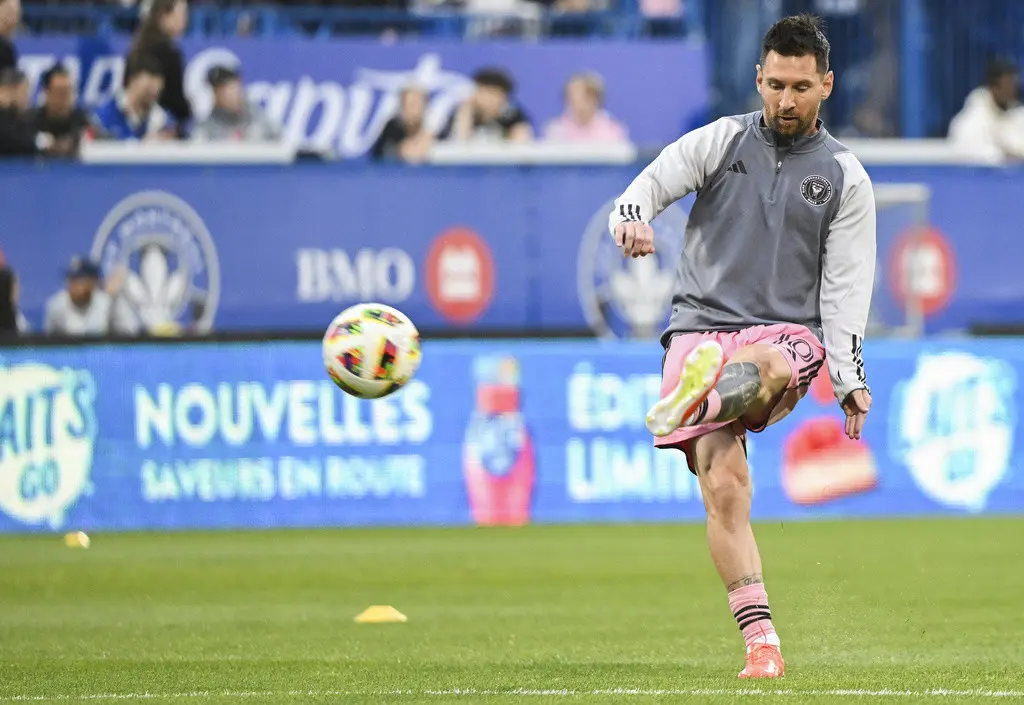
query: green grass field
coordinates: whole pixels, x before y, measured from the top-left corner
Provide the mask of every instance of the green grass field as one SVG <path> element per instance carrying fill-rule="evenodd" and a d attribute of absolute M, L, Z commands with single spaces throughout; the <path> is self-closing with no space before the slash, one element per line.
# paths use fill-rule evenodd
<path fill-rule="evenodd" d="M 700 525 L 536 527 L 517 529 L 386 530 L 94 535 L 90 550 L 66 549 L 59 537 L 0 538 L 0 702 L 143 700 L 165 702 L 506 702 L 537 700 L 730 702 L 744 699 L 824 702 L 880 699 L 900 701 L 1024 699 L 1024 560 L 1024 519 L 763 524 L 756 527 L 766 562 L 767 585 L 789 672 L 784 681 L 744 683 L 735 678 L 742 665 L 742 642 L 708 558 Z M 391 604 L 410 617 L 406 624 L 356 625 L 352 617 L 370 604 Z"/>

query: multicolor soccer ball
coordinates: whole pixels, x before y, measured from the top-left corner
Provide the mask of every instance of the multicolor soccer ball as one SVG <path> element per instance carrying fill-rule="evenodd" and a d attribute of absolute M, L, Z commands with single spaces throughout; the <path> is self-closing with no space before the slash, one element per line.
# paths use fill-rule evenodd
<path fill-rule="evenodd" d="M 415 375 L 421 360 L 420 335 L 409 318 L 400 311 L 381 303 L 355 304 L 341 313 L 332 321 L 323 339 L 322 348 L 326 370 L 337 386 L 350 395 L 365 399 L 373 399 L 383 397 L 401 388 Z"/>

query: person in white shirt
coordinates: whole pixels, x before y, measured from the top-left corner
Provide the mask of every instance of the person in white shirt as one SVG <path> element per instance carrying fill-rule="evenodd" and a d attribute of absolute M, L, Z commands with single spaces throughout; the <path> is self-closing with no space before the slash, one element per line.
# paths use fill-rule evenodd
<path fill-rule="evenodd" d="M 52 296 L 46 304 L 44 330 L 47 335 L 74 337 L 103 336 L 114 334 L 135 334 L 138 327 L 133 323 L 128 311 L 109 293 L 100 287 L 101 270 L 97 264 L 84 257 L 75 256 L 66 272 L 67 282 L 66 287 Z"/>
<path fill-rule="evenodd" d="M 963 108 L 950 122 L 948 139 L 959 147 L 985 159 L 995 162 L 1024 160 L 1024 110 L 1019 101 L 1020 72 L 1016 66 L 1007 62 L 994 62 L 988 71 L 985 84 L 975 89 L 968 95 Z"/>

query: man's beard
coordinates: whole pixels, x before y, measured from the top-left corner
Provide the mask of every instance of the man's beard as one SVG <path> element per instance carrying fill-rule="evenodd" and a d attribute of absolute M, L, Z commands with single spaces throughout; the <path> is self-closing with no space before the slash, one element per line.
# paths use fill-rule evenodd
<path fill-rule="evenodd" d="M 785 142 L 792 141 L 811 132 L 812 128 L 816 124 L 817 112 L 813 113 L 805 119 L 800 119 L 794 114 L 789 114 L 781 116 L 779 114 L 769 115 L 765 109 L 766 123 L 769 128 L 775 135 L 778 141 Z M 783 121 L 779 119 L 780 117 L 797 117 L 797 121 Z"/>

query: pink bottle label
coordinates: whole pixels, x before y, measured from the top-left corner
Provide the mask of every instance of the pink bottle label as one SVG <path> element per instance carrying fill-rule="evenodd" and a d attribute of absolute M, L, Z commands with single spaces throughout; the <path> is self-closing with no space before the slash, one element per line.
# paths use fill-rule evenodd
<path fill-rule="evenodd" d="M 535 461 L 533 445 L 520 409 L 520 395 L 517 362 L 512 358 L 478 359 L 475 372 L 477 380 L 476 407 L 467 429 L 464 447 L 464 471 L 471 512 L 475 522 L 481 525 L 522 525 L 529 522 L 535 474 Z"/>

